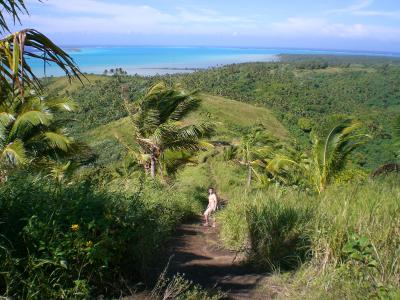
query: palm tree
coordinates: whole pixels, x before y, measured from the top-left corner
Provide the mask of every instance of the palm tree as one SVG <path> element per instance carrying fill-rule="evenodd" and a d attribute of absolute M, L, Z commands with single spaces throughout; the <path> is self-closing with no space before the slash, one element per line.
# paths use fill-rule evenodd
<path fill-rule="evenodd" d="M 168 87 L 164 82 L 160 82 L 151 87 L 145 95 L 140 99 L 132 104 L 128 103 L 127 99 L 124 101 L 134 128 L 134 136 L 139 148 L 140 155 L 138 156 L 146 171 L 150 173 L 152 178 L 156 177 L 157 162 L 159 164 L 166 150 L 178 151 L 194 151 L 199 150 L 203 146 L 201 138 L 211 133 L 212 129 L 211 125 L 207 123 L 185 125 L 180 121 L 188 112 L 192 111 L 198 107 L 199 103 L 196 93 L 188 93 L 177 87 Z"/>
<path fill-rule="evenodd" d="M 74 141 L 68 136 L 65 130 L 61 125 L 61 120 L 56 119 L 55 113 L 62 111 L 73 111 L 76 106 L 74 102 L 68 99 L 47 99 L 39 97 L 33 93 L 28 96 L 19 96 L 15 97 L 11 96 L 9 100 L 3 101 L 0 105 L 0 169 L 4 175 L 7 169 L 18 166 L 22 166 L 32 162 L 37 162 L 44 158 L 52 157 L 57 158 L 73 152 L 75 145 Z"/>
<path fill-rule="evenodd" d="M 236 155 L 240 164 L 246 167 L 247 171 L 247 187 L 250 187 L 254 174 L 262 182 L 262 177 L 257 171 L 257 167 L 265 167 L 265 160 L 271 157 L 274 149 L 274 145 L 276 141 L 270 138 L 265 132 L 262 128 L 256 128 L 250 133 L 245 136 L 244 137 L 238 146 L 237 149 Z"/>
<path fill-rule="evenodd" d="M 309 171 L 310 164 L 310 160 L 308 156 L 304 153 L 300 151 L 294 147 L 285 143 L 279 145 L 273 155 L 272 159 L 267 160 L 265 165 L 265 169 L 269 176 L 273 178 L 277 182 L 285 184 L 294 183 L 298 183 L 303 176 Z"/>
<path fill-rule="evenodd" d="M 14 93 L 17 87 L 19 92 L 23 97 L 25 85 L 32 86 L 38 89 L 41 87 L 40 81 L 34 73 L 27 62 L 29 58 L 43 60 L 45 69 L 47 63 L 51 63 L 55 64 L 63 70 L 69 78 L 74 76 L 80 79 L 81 73 L 70 56 L 67 53 L 57 46 L 43 34 L 33 29 L 25 29 L 11 34 L 6 19 L 7 21 L 9 15 L 15 23 L 20 21 L 19 14 L 28 13 L 23 0 L 0 0 L 0 34 L 10 33 L 0 39 L 0 80 L 2 91 L 5 89 Z"/>
<path fill-rule="evenodd" d="M 366 134 L 361 133 L 359 131 L 361 124 L 352 120 L 348 119 L 333 128 L 325 138 L 321 140 L 316 137 L 314 138 L 313 147 L 313 180 L 319 193 L 323 192 L 333 176 L 343 169 L 348 159 L 349 154 L 350 154 L 361 145 L 365 144 L 370 137 Z"/>

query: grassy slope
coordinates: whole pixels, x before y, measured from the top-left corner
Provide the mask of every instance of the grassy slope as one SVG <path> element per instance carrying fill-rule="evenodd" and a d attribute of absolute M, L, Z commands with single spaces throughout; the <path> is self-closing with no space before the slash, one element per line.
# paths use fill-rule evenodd
<path fill-rule="evenodd" d="M 189 114 L 184 120 L 184 123 L 189 124 L 208 120 L 214 123 L 216 128 L 216 133 L 213 139 L 221 138 L 227 140 L 238 137 L 241 130 L 245 130 L 255 125 L 262 124 L 266 130 L 276 137 L 282 139 L 288 138 L 288 133 L 284 126 L 280 123 L 268 109 L 232 100 L 226 98 L 208 95 L 205 94 L 201 96 L 202 101 L 198 110 Z M 121 119 L 96 128 L 87 133 L 88 141 L 92 144 L 115 136 L 115 134 L 128 138 L 132 129 L 128 117 Z"/>
<path fill-rule="evenodd" d="M 195 122 L 201 119 L 209 119 L 216 124 L 216 137 L 223 138 L 237 138 L 239 133 L 255 125 L 262 124 L 269 133 L 280 139 L 285 139 L 288 137 L 288 133 L 284 126 L 280 123 L 270 111 L 264 107 L 260 107 L 222 97 L 207 95 L 206 94 L 202 96 L 202 103 L 199 110 L 189 115 L 187 119 L 190 122 Z"/>
<path fill-rule="evenodd" d="M 77 90 L 82 87 L 82 83 L 85 85 L 92 84 L 98 81 L 104 81 L 109 80 L 109 77 L 97 75 L 85 75 L 85 78 L 82 78 L 82 82 L 77 79 L 72 79 L 71 81 L 66 77 L 52 77 L 47 79 L 46 83 L 46 87 L 47 91 L 51 94 L 58 94 L 63 95 L 71 93 Z"/>
<path fill-rule="evenodd" d="M 216 128 L 215 134 L 211 140 L 221 140 L 229 142 L 235 141 L 241 136 L 243 132 L 255 125 L 262 124 L 270 134 L 280 139 L 288 139 L 288 133 L 284 126 L 280 123 L 268 109 L 232 100 L 226 98 L 207 95 L 201 95 L 202 101 L 198 110 L 189 114 L 184 120 L 184 123 L 189 124 L 201 121 L 210 121 L 214 123 Z M 133 142 L 132 135 L 132 127 L 127 117 L 106 124 L 84 133 L 83 138 L 87 143 L 95 149 L 99 149 L 102 153 L 107 147 L 113 154 L 113 158 L 119 160 L 120 156 L 115 154 L 123 148 L 117 146 L 116 135 L 126 141 Z M 113 162 L 108 158 L 104 157 L 106 163 Z"/>
<path fill-rule="evenodd" d="M 312 203 L 314 216 L 305 228 L 295 226 L 301 233 L 306 232 L 308 238 L 312 241 L 311 248 L 317 256 L 301 268 L 290 273 L 294 279 L 287 280 L 284 274 L 278 274 L 276 279 L 279 285 L 283 285 L 291 297 L 317 298 L 325 297 L 324 293 L 332 294 L 330 298 L 341 298 L 342 294 L 335 295 L 335 287 L 339 292 L 342 288 L 347 292 L 358 292 L 356 285 L 357 278 L 352 269 L 344 274 L 344 267 L 338 268 L 338 261 L 341 256 L 341 249 L 349 236 L 354 233 L 368 237 L 378 248 L 377 253 L 384 258 L 383 264 L 393 265 L 393 272 L 377 283 L 388 286 L 392 285 L 396 288 L 396 281 L 398 274 L 398 263 L 394 263 L 388 258 L 396 256 L 391 251 L 397 249 L 391 244 L 386 245 L 386 240 L 397 241 L 398 217 L 395 217 L 399 207 L 394 201 L 399 189 L 383 191 L 379 190 L 380 184 L 362 188 L 355 197 L 353 187 L 349 186 L 342 191 L 330 190 L 326 195 L 326 200 L 304 194 L 299 194 L 275 187 L 266 191 L 261 190 L 255 195 L 244 193 L 245 173 L 236 164 L 210 159 L 204 163 L 188 166 L 181 170 L 177 177 L 176 190 L 203 202 L 205 188 L 209 185 L 214 185 L 223 196 L 231 200 L 228 208 L 222 211 L 218 217 L 223 227 L 223 237 L 225 242 L 234 248 L 242 248 L 248 223 L 240 218 L 245 215 L 248 204 L 263 207 L 276 202 L 275 199 L 294 210 L 296 214 L 301 214 L 307 203 Z M 282 139 L 288 137 L 287 131 L 268 109 L 216 96 L 204 95 L 202 104 L 198 111 L 189 115 L 185 122 L 209 119 L 217 123 L 217 132 L 214 138 L 230 141 L 241 136 L 248 126 L 261 123 L 273 134 Z M 115 132 L 125 137 L 129 137 L 130 133 L 129 123 L 126 117 L 91 130 L 85 134 L 90 144 L 97 149 L 103 149 L 108 155 L 116 144 L 114 137 Z M 375 272 L 380 276 L 389 269 L 381 265 Z M 269 220 L 272 212 L 266 210 L 264 220 Z M 381 207 L 390 207 L 382 213 L 375 211 Z M 317 271 L 326 266 L 324 277 Z M 393 211 L 393 217 L 389 220 L 387 211 Z M 111 157 L 109 162 L 116 162 L 119 157 Z M 281 217 L 285 221 L 285 209 Z M 371 209 L 366 209 L 367 204 L 371 204 Z M 266 254 L 260 258 L 269 258 Z M 343 286 L 347 281 L 349 286 Z M 347 209 L 351 203 L 351 210 Z M 364 211 L 358 208 L 365 207 Z M 200 210 L 201 206 L 194 209 Z M 346 210 L 345 214 L 340 209 Z M 353 198 L 359 199 L 353 202 Z M 381 220 L 387 220 L 386 224 Z"/>

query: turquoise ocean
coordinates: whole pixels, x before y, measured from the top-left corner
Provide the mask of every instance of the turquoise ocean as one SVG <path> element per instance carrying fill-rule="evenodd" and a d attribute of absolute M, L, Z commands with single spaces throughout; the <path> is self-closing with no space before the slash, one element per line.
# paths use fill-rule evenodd
<path fill-rule="evenodd" d="M 130 74 L 148 75 L 191 72 L 196 69 L 206 68 L 235 63 L 271 61 L 278 60 L 278 54 L 323 54 L 346 55 L 374 55 L 399 56 L 391 53 L 353 52 L 326 50 L 288 49 L 235 48 L 201 47 L 121 47 L 99 46 L 81 47 L 77 46 L 75 47 L 63 47 L 79 66 L 82 72 L 98 74 L 102 74 L 105 69 L 109 69 L 122 68 Z M 30 64 L 37 75 L 44 76 L 44 68 L 43 63 L 31 59 Z M 46 65 L 46 76 L 58 76 L 63 75 L 62 71 L 51 65 Z"/>

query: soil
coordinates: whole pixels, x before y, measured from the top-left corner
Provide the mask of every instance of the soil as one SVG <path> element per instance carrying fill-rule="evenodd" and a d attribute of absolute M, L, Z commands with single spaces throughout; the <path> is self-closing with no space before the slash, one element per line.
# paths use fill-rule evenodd
<path fill-rule="evenodd" d="M 168 274 L 172 275 L 177 273 L 184 274 L 185 278 L 190 280 L 208 290 L 213 291 L 219 290 L 226 294 L 228 299 L 262 299 L 273 298 L 274 293 L 266 292 L 256 288 L 267 278 L 267 275 L 258 273 L 248 266 L 244 264 L 242 259 L 236 255 L 236 253 L 223 248 L 219 238 L 219 229 L 211 227 L 204 227 L 200 221 L 195 221 L 190 223 L 181 225 L 178 229 L 170 250 L 171 258 Z"/>

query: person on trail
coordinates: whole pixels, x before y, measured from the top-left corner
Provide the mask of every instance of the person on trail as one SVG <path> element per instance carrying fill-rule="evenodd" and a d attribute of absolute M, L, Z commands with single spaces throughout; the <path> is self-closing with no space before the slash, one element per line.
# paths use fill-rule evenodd
<path fill-rule="evenodd" d="M 205 221 L 204 226 L 209 226 L 209 222 L 210 216 L 212 213 L 216 211 L 218 202 L 217 196 L 213 188 L 209 188 L 208 193 L 209 193 L 208 200 L 208 204 L 207 208 L 204 213 Z M 212 227 L 216 227 L 215 220 L 214 220 Z"/>

